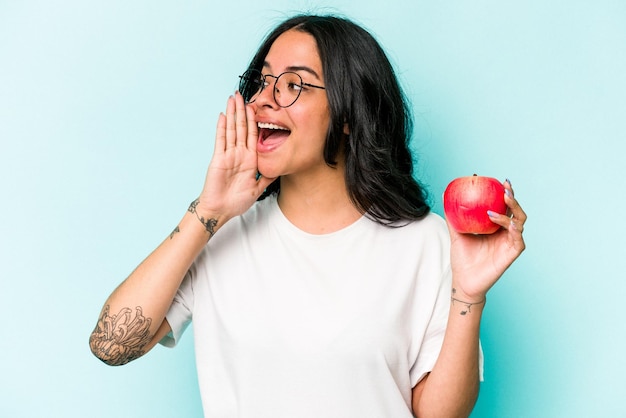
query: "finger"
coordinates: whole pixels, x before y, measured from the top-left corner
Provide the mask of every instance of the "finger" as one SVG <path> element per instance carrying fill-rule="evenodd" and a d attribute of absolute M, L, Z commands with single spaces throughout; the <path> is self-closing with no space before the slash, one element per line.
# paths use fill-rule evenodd
<path fill-rule="evenodd" d="M 526 214 L 515 197 L 513 192 L 509 181 L 505 182 L 505 194 L 504 199 L 506 204 L 509 209 L 510 217 L 511 219 L 515 219 L 518 224 L 522 225 L 526 222 L 527 218 Z"/>
<path fill-rule="evenodd" d="M 487 213 L 491 221 L 501 226 L 506 229 L 510 229 L 510 227 L 513 223 L 517 232 L 522 233 L 524 228 L 524 224 L 526 219 L 526 216 L 519 206 L 519 204 L 515 203 L 517 209 L 511 210 L 512 216 L 500 214 L 496 212 L 488 210 Z M 505 201 L 512 200 L 505 197 Z"/>
<path fill-rule="evenodd" d="M 509 228 L 512 221 L 512 220 L 509 216 L 492 211 L 488 210 L 487 214 L 492 222 L 498 225 L 499 225 L 505 229 Z"/>
<path fill-rule="evenodd" d="M 512 245 L 518 256 L 525 248 L 525 243 L 522 235 L 524 230 L 524 225 L 527 218 L 526 214 L 521 207 L 518 201 L 515 197 L 510 180 L 508 179 L 504 182 L 505 192 L 504 200 L 508 207 L 508 212 L 510 215 L 508 218 L 508 224 L 507 228 Z"/>
<path fill-rule="evenodd" d="M 505 196 L 508 195 L 514 196 L 514 193 L 510 180 L 507 178 L 503 184 L 505 191 Z M 513 217 L 510 207 L 509 208 L 507 204 L 507 210 L 506 215 L 511 218 Z"/>
<path fill-rule="evenodd" d="M 226 116 L 221 112 L 218 117 L 218 118 L 214 148 L 215 153 L 224 152 L 226 145 Z"/>
<path fill-rule="evenodd" d="M 507 179 L 503 184 L 505 189 L 504 200 L 507 206 L 507 215 L 501 215 L 489 210 L 488 215 L 493 222 L 508 230 L 513 238 L 516 247 L 524 248 L 523 239 L 521 235 L 524 230 L 524 225 L 527 219 L 527 215 L 521 207 L 518 201 L 515 197 L 510 180 Z"/>
<path fill-rule="evenodd" d="M 246 106 L 246 112 L 248 124 L 247 139 L 247 148 L 250 150 L 256 150 L 256 144 L 258 140 L 258 127 L 255 118 L 255 114 L 254 109 L 250 106 Z"/>
<path fill-rule="evenodd" d="M 524 240 L 522 233 L 523 233 L 523 224 L 518 224 L 518 222 L 512 219 L 510 223 L 508 229 L 510 239 L 511 238 L 513 246 L 515 249 L 518 256 L 526 248 Z"/>
<path fill-rule="evenodd" d="M 486 211 L 491 221 L 499 225 L 505 229 L 510 229 L 511 225 L 514 224 L 516 231 L 520 233 L 523 232 L 523 223 L 514 218 L 491 211 Z"/>
<path fill-rule="evenodd" d="M 245 105 L 243 98 L 239 92 L 236 92 L 234 97 L 235 101 L 236 133 L 235 145 L 238 146 L 243 147 L 247 146 L 248 125 L 247 116 Z"/>
<path fill-rule="evenodd" d="M 265 190 L 276 178 L 268 178 L 261 176 L 258 180 L 257 184 L 258 188 L 258 194 L 261 195 Z"/>
<path fill-rule="evenodd" d="M 503 184 L 504 188 L 509 190 L 512 195 L 514 196 L 514 193 L 512 187 L 511 181 L 507 178 Z"/>
<path fill-rule="evenodd" d="M 230 96 L 227 102 L 226 117 L 226 148 L 230 147 L 235 146 L 237 135 L 236 120 L 236 116 L 235 101 L 233 97 L 234 96 Z"/>

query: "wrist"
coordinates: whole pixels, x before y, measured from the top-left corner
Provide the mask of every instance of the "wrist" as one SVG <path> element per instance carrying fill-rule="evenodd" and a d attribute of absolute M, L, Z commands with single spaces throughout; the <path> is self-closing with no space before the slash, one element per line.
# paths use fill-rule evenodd
<path fill-rule="evenodd" d="M 455 310 L 461 315 L 466 315 L 473 312 L 472 310 L 476 311 L 478 310 L 482 311 L 486 303 L 486 295 L 479 296 L 475 296 L 471 297 L 462 292 L 458 291 L 456 287 L 453 286 L 451 296 L 451 309 Z"/>
<path fill-rule="evenodd" d="M 191 214 L 196 218 L 198 223 L 204 228 L 205 232 L 209 235 L 209 239 L 214 235 L 217 230 L 222 224 L 226 222 L 225 217 L 215 214 L 210 214 L 200 209 L 199 210 L 200 200 L 196 199 L 190 203 L 187 211 Z"/>
<path fill-rule="evenodd" d="M 483 290 L 481 286 L 477 286 L 477 281 L 474 279 L 466 279 L 468 278 L 459 279 L 453 276 L 452 283 L 452 296 L 458 299 L 461 299 L 470 303 L 478 303 L 484 301 L 486 298 L 487 291 Z"/>

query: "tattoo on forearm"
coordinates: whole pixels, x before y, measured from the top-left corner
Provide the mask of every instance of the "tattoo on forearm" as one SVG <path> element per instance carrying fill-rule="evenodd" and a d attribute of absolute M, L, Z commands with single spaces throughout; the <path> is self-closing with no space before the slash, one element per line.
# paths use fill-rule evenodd
<path fill-rule="evenodd" d="M 206 219 L 198 214 L 196 208 L 199 203 L 199 199 L 195 199 L 190 205 L 188 209 L 188 212 L 195 214 L 198 219 L 205 228 L 207 232 L 209 232 L 211 238 L 214 234 L 216 229 L 214 229 L 218 222 L 216 219 L 212 218 Z"/>
<path fill-rule="evenodd" d="M 123 365 L 145 354 L 144 348 L 151 338 L 150 332 L 151 318 L 144 318 L 141 307 L 136 307 L 135 317 L 131 319 L 132 309 L 123 307 L 117 315 L 109 316 L 110 305 L 106 305 L 96 327 L 92 333 L 89 342 L 91 350 L 97 357 L 107 364 L 112 365 Z"/>
<path fill-rule="evenodd" d="M 454 288 L 453 287 L 452 292 L 451 301 L 453 305 L 457 302 L 462 304 L 465 305 L 465 309 L 460 310 L 460 315 L 466 315 L 471 312 L 471 307 L 475 305 L 479 305 L 485 303 L 486 299 L 481 300 L 483 301 L 477 302 L 469 302 L 463 301 L 454 297 L 456 293 L 456 289 Z"/>
<path fill-rule="evenodd" d="M 172 238 L 173 240 L 173 238 L 176 233 L 180 232 L 180 230 L 179 226 L 176 226 L 174 230 L 173 230 L 169 236 L 170 241 Z"/>

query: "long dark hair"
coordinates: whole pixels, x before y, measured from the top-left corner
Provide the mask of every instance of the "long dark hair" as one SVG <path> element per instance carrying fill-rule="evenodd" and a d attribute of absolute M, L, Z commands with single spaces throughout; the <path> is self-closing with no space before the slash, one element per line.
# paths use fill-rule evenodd
<path fill-rule="evenodd" d="M 413 176 L 413 158 L 409 146 L 413 125 L 412 113 L 391 64 L 381 46 L 366 30 L 345 18 L 329 15 L 297 15 L 283 22 L 268 35 L 252 60 L 249 67 L 260 70 L 272 44 L 281 34 L 291 29 L 306 32 L 315 38 L 320 56 L 330 110 L 331 120 L 324 153 L 326 163 L 334 167 L 342 146 L 345 159 L 345 175 L 347 188 L 351 199 L 359 210 L 381 224 L 388 225 L 422 218 L 431 210 L 426 200 L 426 192 Z M 280 179 L 276 179 L 258 200 L 280 190 Z M 349 136 L 344 135 L 345 122 L 349 127 Z"/>

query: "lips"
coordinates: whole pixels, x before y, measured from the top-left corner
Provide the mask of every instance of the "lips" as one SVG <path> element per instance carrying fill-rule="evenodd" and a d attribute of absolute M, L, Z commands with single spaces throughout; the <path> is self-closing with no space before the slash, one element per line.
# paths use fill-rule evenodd
<path fill-rule="evenodd" d="M 274 150 L 286 141 L 291 132 L 286 128 L 276 124 L 270 123 L 258 123 L 259 131 L 259 137 L 257 143 L 257 152 L 269 152 Z"/>

